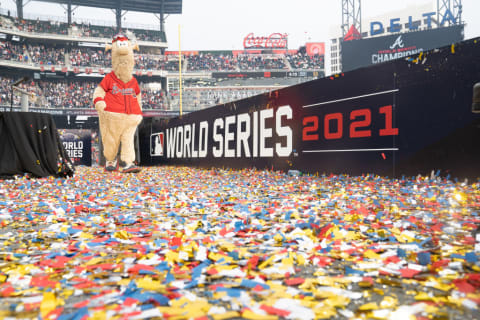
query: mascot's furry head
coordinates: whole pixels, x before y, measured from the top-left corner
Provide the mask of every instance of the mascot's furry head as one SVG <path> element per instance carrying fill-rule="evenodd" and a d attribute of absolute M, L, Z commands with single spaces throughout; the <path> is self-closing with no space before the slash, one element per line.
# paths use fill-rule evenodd
<path fill-rule="evenodd" d="M 112 50 L 112 68 L 116 76 L 125 83 L 131 80 L 135 63 L 133 50 L 139 50 L 138 43 L 132 44 L 126 35 L 118 34 L 113 37 L 111 46 L 110 43 L 106 45 L 105 51 Z"/>

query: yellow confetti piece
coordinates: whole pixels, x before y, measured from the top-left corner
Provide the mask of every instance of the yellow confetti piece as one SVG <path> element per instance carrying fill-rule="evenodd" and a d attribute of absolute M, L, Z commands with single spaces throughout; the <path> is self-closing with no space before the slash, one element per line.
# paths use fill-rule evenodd
<path fill-rule="evenodd" d="M 165 256 L 166 261 L 170 263 L 174 263 L 182 261 L 179 259 L 179 253 L 174 251 L 168 251 Z"/>
<path fill-rule="evenodd" d="M 389 296 L 387 296 L 381 301 L 380 306 L 380 308 L 387 309 L 392 309 L 398 305 L 398 300 L 393 297 Z"/>
<path fill-rule="evenodd" d="M 107 314 L 104 310 L 100 310 L 93 313 L 93 315 L 89 317 L 89 320 L 102 320 L 107 319 Z"/>
<path fill-rule="evenodd" d="M 152 291 L 157 291 L 163 288 L 164 288 L 160 280 L 154 280 L 149 277 L 145 277 L 145 278 L 138 279 L 134 282 L 136 282 L 137 287 L 147 290 Z"/>
<path fill-rule="evenodd" d="M 130 238 L 128 232 L 127 232 L 124 230 L 117 232 L 114 233 L 114 237 L 119 239 L 128 240 Z"/>
<path fill-rule="evenodd" d="M 426 305 L 425 308 L 425 312 L 426 312 L 433 315 L 440 317 L 445 318 L 447 318 L 447 316 L 448 315 L 444 314 L 444 317 L 441 316 L 438 311 L 439 311 L 439 308 L 435 306 L 431 305 Z M 461 305 L 461 301 L 459 305 L 458 304 L 459 308 Z"/>
<path fill-rule="evenodd" d="M 209 252 L 208 257 L 210 259 L 214 261 L 217 261 L 224 258 L 225 262 L 229 263 L 233 262 L 233 259 L 231 257 L 227 256 L 217 253 L 213 252 Z"/>
<path fill-rule="evenodd" d="M 296 254 L 296 256 L 297 264 L 301 266 L 305 265 L 306 260 L 304 256 L 300 254 Z"/>
<path fill-rule="evenodd" d="M 369 281 L 362 281 L 358 282 L 359 287 L 364 288 L 369 288 L 373 287 L 373 283 Z"/>
<path fill-rule="evenodd" d="M 244 310 L 246 311 L 242 312 L 242 317 L 247 319 L 258 320 L 277 320 L 278 318 L 277 316 L 271 315 L 262 315 L 252 312 L 254 311 L 248 310 Z"/>
<path fill-rule="evenodd" d="M 276 257 L 275 255 L 272 255 L 270 258 L 261 263 L 258 267 L 259 269 L 263 269 L 270 265 Z"/>
<path fill-rule="evenodd" d="M 282 242 L 283 240 L 283 239 L 282 235 L 281 235 L 277 233 L 276 235 L 275 233 L 274 240 L 277 242 Z"/>
<path fill-rule="evenodd" d="M 166 314 L 170 315 L 169 319 L 176 318 L 174 317 L 179 317 L 188 318 L 187 316 L 188 312 L 187 310 L 181 307 L 158 307 L 159 311 L 165 314 Z"/>
<path fill-rule="evenodd" d="M 337 312 L 335 308 L 327 307 L 320 307 L 322 308 L 317 308 L 313 309 L 314 313 L 315 313 L 316 319 L 330 319 L 336 316 L 337 314 Z"/>
<path fill-rule="evenodd" d="M 105 261 L 104 259 L 99 257 L 94 257 L 96 258 L 93 258 L 89 260 L 85 264 L 85 266 L 90 266 L 99 264 L 104 262 Z"/>
<path fill-rule="evenodd" d="M 372 250 L 368 250 L 364 252 L 364 257 L 369 259 L 373 259 L 377 260 L 380 259 L 380 256 Z"/>
<path fill-rule="evenodd" d="M 329 298 L 324 301 L 324 304 L 331 307 L 342 307 L 348 305 L 350 302 L 350 298 L 344 296 L 336 295 L 334 296 Z"/>
<path fill-rule="evenodd" d="M 432 287 L 434 288 L 442 291 L 447 292 L 454 288 L 454 286 L 453 284 L 449 284 L 436 282 L 434 286 Z"/>
<path fill-rule="evenodd" d="M 358 308 L 359 310 L 364 311 L 374 310 L 379 309 L 378 304 L 374 302 L 370 302 L 372 303 L 368 303 L 363 305 Z"/>
<path fill-rule="evenodd" d="M 290 257 L 282 259 L 282 265 L 281 269 L 284 270 L 290 268 L 294 266 L 294 262 L 293 257 Z"/>
<path fill-rule="evenodd" d="M 54 293 L 52 292 L 46 292 L 43 294 L 43 298 L 40 306 L 40 310 L 43 318 L 45 318 L 51 311 L 55 310 L 57 306 L 61 304 L 62 300 L 61 299 L 57 299 Z"/>
<path fill-rule="evenodd" d="M 222 320 L 234 318 L 240 317 L 240 313 L 235 311 L 227 311 L 227 312 L 220 314 L 211 314 L 210 316 L 215 320 Z"/>

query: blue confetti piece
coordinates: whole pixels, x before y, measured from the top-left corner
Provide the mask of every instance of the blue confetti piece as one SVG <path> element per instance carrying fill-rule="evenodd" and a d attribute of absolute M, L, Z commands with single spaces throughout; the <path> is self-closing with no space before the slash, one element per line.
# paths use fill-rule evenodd
<path fill-rule="evenodd" d="M 255 281 L 246 279 L 242 279 L 240 286 L 248 288 L 255 288 L 256 286 L 260 286 L 264 289 L 269 289 L 270 287 L 270 286 L 263 283 L 262 283 Z"/>
<path fill-rule="evenodd" d="M 420 264 L 424 266 L 429 265 L 431 262 L 431 256 L 429 252 L 420 252 L 417 254 L 417 258 L 419 263 Z"/>
<path fill-rule="evenodd" d="M 476 256 L 475 252 L 469 252 L 465 254 L 465 260 L 470 263 L 476 263 L 478 259 L 477 254 Z"/>
<path fill-rule="evenodd" d="M 168 284 L 175 280 L 175 277 L 169 272 L 168 272 L 166 277 L 165 278 L 165 283 Z"/>
<path fill-rule="evenodd" d="M 347 266 L 346 268 L 345 266 L 345 274 L 348 275 L 362 275 L 362 277 L 365 273 L 364 271 L 358 270 L 352 268 Z"/>
<path fill-rule="evenodd" d="M 241 296 L 241 292 L 245 290 L 231 288 L 217 287 L 216 291 L 219 292 L 226 292 L 228 296 L 238 298 Z"/>
<path fill-rule="evenodd" d="M 67 233 L 71 235 L 82 232 L 83 231 L 79 229 L 75 229 L 71 227 L 69 229 L 68 227 Z"/>
<path fill-rule="evenodd" d="M 75 313 L 73 318 L 71 319 L 74 320 L 80 320 L 84 318 L 82 317 L 88 316 L 88 308 L 86 307 L 84 307 L 80 309 Z"/>

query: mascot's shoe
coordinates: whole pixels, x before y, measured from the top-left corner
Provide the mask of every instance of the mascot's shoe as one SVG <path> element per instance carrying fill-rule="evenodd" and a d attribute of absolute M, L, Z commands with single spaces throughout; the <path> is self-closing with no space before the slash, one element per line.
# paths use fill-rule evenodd
<path fill-rule="evenodd" d="M 130 164 L 122 168 L 121 172 L 124 173 L 137 173 L 141 171 L 141 168 L 137 166 L 134 164 Z"/>
<path fill-rule="evenodd" d="M 110 171 L 108 172 L 117 171 L 119 166 L 118 165 L 118 161 L 114 160 L 115 161 L 109 161 L 107 160 L 105 164 L 105 171 Z"/>

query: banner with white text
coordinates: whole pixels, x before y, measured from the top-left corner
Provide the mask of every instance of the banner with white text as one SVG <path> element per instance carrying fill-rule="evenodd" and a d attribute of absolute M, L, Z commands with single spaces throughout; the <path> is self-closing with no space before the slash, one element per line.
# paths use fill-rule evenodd
<path fill-rule="evenodd" d="M 178 164 L 211 167 L 245 168 L 252 167 L 287 171 L 293 169 L 315 174 L 329 173 L 358 175 L 372 173 L 390 176 L 429 174 L 433 170 L 457 176 L 480 176 L 480 167 L 476 164 L 480 151 L 480 139 L 471 137 L 480 137 L 479 121 L 480 115 L 471 113 L 472 86 L 480 79 L 480 65 L 471 63 L 471 58 L 480 56 L 480 47 L 473 40 L 457 44 L 453 50 L 450 46 L 434 52 L 426 52 L 414 59 L 402 59 L 294 86 L 172 118 L 146 118 L 140 128 L 141 161 L 143 165 Z"/>

